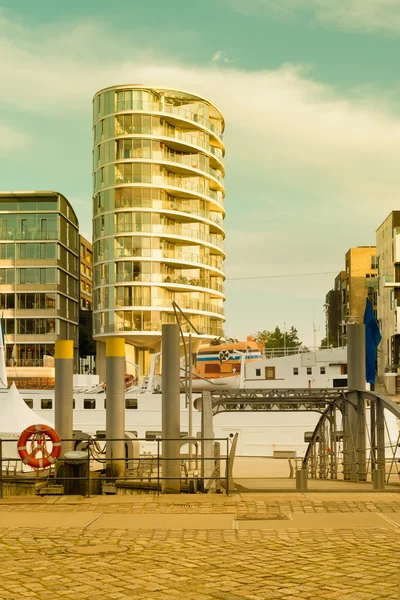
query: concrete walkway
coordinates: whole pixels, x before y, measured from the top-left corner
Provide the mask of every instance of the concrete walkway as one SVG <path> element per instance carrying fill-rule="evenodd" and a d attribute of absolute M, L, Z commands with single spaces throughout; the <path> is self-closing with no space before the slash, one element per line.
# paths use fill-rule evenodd
<path fill-rule="evenodd" d="M 400 493 L 333 493 L 324 491 L 316 493 L 276 493 L 260 494 L 154 496 L 150 495 L 83 497 L 15 497 L 0 501 L 0 599 L 36 599 L 111 600 L 142 598 L 149 600 L 259 600 L 263 599 L 304 600 L 367 600 L 399 598 Z"/>

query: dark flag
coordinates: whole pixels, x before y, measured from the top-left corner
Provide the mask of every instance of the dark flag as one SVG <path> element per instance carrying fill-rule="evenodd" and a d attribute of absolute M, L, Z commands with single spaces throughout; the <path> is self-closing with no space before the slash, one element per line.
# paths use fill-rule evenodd
<path fill-rule="evenodd" d="M 377 348 L 381 340 L 381 336 L 378 324 L 373 311 L 372 305 L 368 297 L 366 300 L 366 306 L 364 315 L 365 335 L 366 363 L 366 381 L 371 384 L 375 384 L 375 377 L 376 371 L 375 369 L 377 353 Z"/>

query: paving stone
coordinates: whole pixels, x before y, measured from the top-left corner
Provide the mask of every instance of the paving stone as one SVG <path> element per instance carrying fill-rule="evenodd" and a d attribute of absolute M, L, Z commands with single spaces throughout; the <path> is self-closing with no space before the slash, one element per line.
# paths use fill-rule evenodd
<path fill-rule="evenodd" d="M 255 600 L 374 600 L 398 597 L 398 573 L 399 529 L 346 529 L 300 530 L 290 527 L 284 530 L 146 530 L 138 531 L 119 529 L 42 528 L 33 526 L 15 529 L 8 527 L 0 529 L 0 579 L 2 583 L 1 598 L 39 600 L 55 596 L 61 600 L 121 600 L 136 598 L 150 600 Z M 64 513 L 89 511 L 107 514 L 205 514 L 256 515 L 300 512 L 307 513 L 383 512 L 400 512 L 400 502 L 366 501 L 324 501 L 305 498 L 301 500 L 290 495 L 283 501 L 269 500 L 267 496 L 262 501 L 221 499 L 199 502 L 191 498 L 185 503 L 170 502 L 163 500 L 137 500 L 118 505 L 118 498 L 108 504 L 97 502 L 66 504 L 0 504 L 1 512 L 31 512 L 34 526 L 36 513 L 53 511 L 62 521 Z M 74 546 L 98 546 L 104 544 L 127 546 L 126 553 L 84 556 L 67 552 Z"/>

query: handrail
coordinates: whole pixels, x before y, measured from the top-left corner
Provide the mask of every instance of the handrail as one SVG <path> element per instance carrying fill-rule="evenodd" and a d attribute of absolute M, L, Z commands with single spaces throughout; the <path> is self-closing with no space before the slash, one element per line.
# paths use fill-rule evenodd
<path fill-rule="evenodd" d="M 210 131 L 218 138 L 222 141 L 223 139 L 223 133 L 211 121 L 193 111 L 181 107 L 159 102 L 149 102 L 145 101 L 133 102 L 116 101 L 115 106 L 116 112 L 131 111 L 136 113 L 139 112 L 154 112 L 162 114 L 166 113 L 187 120 L 191 121 L 202 126 Z"/>
<path fill-rule="evenodd" d="M 190 480 L 202 481 L 204 490 L 204 481 L 193 473 L 193 477 L 189 477 L 190 464 L 199 460 L 198 452 L 196 458 L 180 454 L 181 447 L 190 444 L 197 446 L 202 442 L 210 441 L 217 442 L 224 442 L 226 446 L 226 456 L 220 455 L 219 459 L 226 462 L 226 471 L 225 476 L 213 476 L 220 488 L 222 480 L 226 482 L 226 494 L 229 494 L 228 468 L 229 462 L 229 438 L 220 438 L 192 437 L 182 436 L 178 438 L 168 438 L 156 437 L 151 440 L 147 438 L 100 438 L 88 436 L 84 433 L 81 437 L 67 438 L 62 439 L 63 443 L 68 442 L 73 443 L 76 449 L 80 449 L 87 455 L 83 458 L 86 474 L 72 476 L 56 470 L 54 464 L 43 470 L 46 474 L 46 481 L 61 486 L 73 481 L 77 483 L 81 482 L 86 489 L 86 497 L 90 496 L 91 483 L 95 483 L 96 479 L 90 477 L 91 473 L 91 464 L 104 464 L 106 469 L 101 482 L 115 485 L 117 481 L 124 483 L 149 484 L 159 494 L 161 480 L 178 480 L 190 488 Z M 24 482 L 37 485 L 40 480 L 35 470 L 25 465 L 19 456 L 11 457 L 4 457 L 4 443 L 16 446 L 18 439 L 14 438 L 0 438 L 0 498 L 4 498 L 4 485 L 15 480 L 15 475 L 3 474 L 3 463 L 15 462 L 15 472 L 19 463 L 21 473 L 24 469 Z M 131 442 L 145 443 L 154 448 L 156 452 L 148 454 L 142 454 L 138 459 L 129 454 L 129 446 Z M 113 456 L 109 459 L 106 454 L 106 444 L 115 442 L 124 442 L 126 455 L 120 458 Z M 169 461 L 179 461 L 181 468 L 179 477 L 162 476 L 162 466 Z M 171 457 L 162 457 L 162 443 L 167 442 L 179 442 L 179 455 Z M 123 462 L 121 473 L 114 474 L 113 465 Z M 72 460 L 61 457 L 57 459 L 56 465 L 60 466 Z M 202 461 L 215 461 L 215 457 L 201 457 Z M 197 463 L 194 471 L 198 471 Z"/>
<path fill-rule="evenodd" d="M 199 240 L 210 243 L 215 246 L 223 250 L 224 242 L 214 235 L 191 229 L 187 229 L 180 226 L 168 225 L 154 225 L 142 223 L 117 223 L 115 225 L 115 234 L 122 233 L 147 232 L 148 233 L 159 233 L 164 236 L 168 233 L 179 236 Z M 116 213 L 117 216 L 122 213 Z"/>

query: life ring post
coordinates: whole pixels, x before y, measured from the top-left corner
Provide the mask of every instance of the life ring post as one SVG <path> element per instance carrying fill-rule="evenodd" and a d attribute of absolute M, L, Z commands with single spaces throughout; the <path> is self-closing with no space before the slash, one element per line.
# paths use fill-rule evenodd
<path fill-rule="evenodd" d="M 62 441 L 61 454 L 62 459 L 65 453 L 73 450 L 73 443 L 72 439 L 73 435 L 73 340 L 56 340 L 55 345 L 55 428 L 62 440 L 72 440 L 70 441 Z"/>
<path fill-rule="evenodd" d="M 125 437 L 125 342 L 124 338 L 111 337 L 106 339 L 106 439 L 111 441 L 106 441 L 106 472 L 109 477 L 117 477 L 123 475 L 125 471 L 125 442 L 123 441 Z"/>

